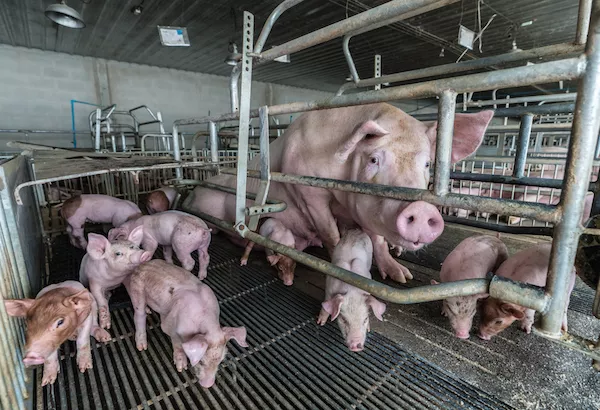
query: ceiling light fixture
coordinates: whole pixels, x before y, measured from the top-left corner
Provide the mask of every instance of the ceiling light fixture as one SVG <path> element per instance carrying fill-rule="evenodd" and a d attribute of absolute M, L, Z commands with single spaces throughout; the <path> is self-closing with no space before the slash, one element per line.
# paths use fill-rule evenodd
<path fill-rule="evenodd" d="M 235 42 L 230 42 L 229 45 L 229 53 L 224 61 L 227 64 L 232 66 L 236 66 L 237 65 L 239 61 L 241 61 L 242 56 L 238 51 L 237 46 Z"/>
<path fill-rule="evenodd" d="M 72 8 L 66 5 L 64 0 L 62 0 L 60 3 L 52 4 L 46 8 L 44 13 L 46 17 L 58 24 L 65 27 L 77 29 L 85 28 L 85 24 L 80 14 Z"/>
<path fill-rule="evenodd" d="M 130 9 L 131 13 L 137 16 L 141 15 L 143 10 L 143 6 L 144 0 L 142 0 L 138 5 L 134 6 Z"/>

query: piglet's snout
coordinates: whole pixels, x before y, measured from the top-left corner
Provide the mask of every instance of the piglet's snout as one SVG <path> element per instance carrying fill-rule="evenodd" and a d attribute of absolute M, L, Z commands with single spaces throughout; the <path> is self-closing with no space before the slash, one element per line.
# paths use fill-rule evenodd
<path fill-rule="evenodd" d="M 437 208 L 429 203 L 422 201 L 416 201 L 407 206 L 399 215 L 396 222 L 399 235 L 408 242 L 412 242 L 416 246 L 433 242 L 442 233 L 444 226 L 444 222 Z"/>
<path fill-rule="evenodd" d="M 44 357 L 38 354 L 29 351 L 23 359 L 25 366 L 30 366 L 39 365 L 43 364 L 45 360 Z"/>
<path fill-rule="evenodd" d="M 134 264 L 140 264 L 148 261 L 152 258 L 152 254 L 151 253 L 146 251 L 143 252 L 139 251 L 141 252 L 136 252 L 131 255 L 130 257 L 130 261 Z"/>
<path fill-rule="evenodd" d="M 364 348 L 364 342 L 360 341 L 351 341 L 349 342 L 348 343 L 348 347 L 351 351 L 358 352 L 363 350 Z"/>

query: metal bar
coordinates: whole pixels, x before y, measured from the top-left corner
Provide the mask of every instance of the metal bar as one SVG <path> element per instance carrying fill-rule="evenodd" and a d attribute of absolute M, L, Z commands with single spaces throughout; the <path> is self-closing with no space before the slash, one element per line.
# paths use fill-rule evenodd
<path fill-rule="evenodd" d="M 413 0 L 409 2 L 402 0 L 393 0 L 386 3 L 313 32 L 263 52 L 260 56 L 260 62 L 269 61 L 287 54 L 291 54 L 328 41 L 364 27 L 370 26 L 385 20 L 392 16 L 396 16 L 428 5 L 435 2 L 435 0 Z"/>
<path fill-rule="evenodd" d="M 264 25 L 256 42 L 254 48 L 254 52 L 257 53 L 261 52 L 272 29 L 275 23 L 278 19 L 285 11 L 294 6 L 300 3 L 305 0 L 284 0 L 272 11 Z"/>
<path fill-rule="evenodd" d="M 375 24 L 367 26 L 353 32 L 346 34 L 343 39 L 342 46 L 343 52 L 345 57 L 354 83 L 358 83 L 360 80 L 356 67 L 349 48 L 349 43 L 352 37 L 395 23 L 399 21 L 407 19 L 457 2 L 459 0 L 441 0 L 421 8 L 420 8 L 388 18 Z M 380 84 L 375 84 L 375 88 L 376 90 L 380 89 Z M 379 75 L 375 74 L 373 78 L 378 78 L 382 75 L 379 72 Z"/>
<path fill-rule="evenodd" d="M 519 132 L 517 150 L 516 149 L 515 161 L 513 171 L 513 176 L 516 178 L 520 178 L 524 177 L 525 168 L 530 137 L 533 124 L 533 114 L 526 114 L 522 117 Z"/>
<path fill-rule="evenodd" d="M 586 46 L 587 68 L 578 86 L 578 94 L 569 149 L 565 178 L 567 182 L 563 188 L 559 208 L 563 215 L 556 225 L 546 289 L 551 296 L 548 313 L 542 317 L 541 330 L 551 337 L 559 337 L 565 308 L 568 301 L 567 291 L 581 229 L 580 223 L 583 211 L 585 196 L 589 182 L 593 162 L 594 150 L 600 128 L 600 73 L 600 5 L 595 1 L 591 29 Z"/>
<path fill-rule="evenodd" d="M 562 123 L 560 124 L 540 124 L 532 125 L 531 131 L 538 132 L 566 132 L 570 131 L 571 127 L 571 123 Z M 519 131 L 521 129 L 520 125 L 519 127 L 511 125 L 492 125 L 487 128 L 486 131 L 491 132 Z M 532 115 L 534 114 L 527 113 L 523 115 Z"/>
<path fill-rule="evenodd" d="M 216 124 L 215 122 L 209 122 L 210 143 L 211 161 L 211 162 L 216 163 L 218 163 L 219 159 L 218 154 L 218 138 Z"/>
<path fill-rule="evenodd" d="M 541 101 L 545 103 L 550 102 L 554 102 L 575 101 L 577 94 L 575 93 L 565 93 L 561 94 L 541 95 L 533 96 L 521 97 L 506 99 L 481 100 L 477 101 L 470 101 L 466 103 L 466 107 L 480 107 L 501 104 L 513 104 L 529 102 L 537 102 Z"/>
<path fill-rule="evenodd" d="M 427 190 L 358 182 L 308 176 L 302 176 L 271 172 L 271 181 L 303 185 L 371 195 L 407 201 L 426 201 L 435 205 L 504 215 L 519 216 L 544 222 L 556 222 L 559 216 L 556 206 L 511 200 L 449 193 L 442 198 Z M 248 176 L 252 178 L 260 178 L 259 171 L 249 171 Z M 235 175 L 235 170 L 223 169 L 222 173 Z"/>
<path fill-rule="evenodd" d="M 239 130 L 238 143 L 236 205 L 236 224 L 245 224 L 246 192 L 246 188 L 248 157 L 248 138 L 250 122 L 251 89 L 252 73 L 252 58 L 247 55 L 252 51 L 253 47 L 254 17 L 250 12 L 244 12 L 243 23 L 243 27 L 242 68 L 241 80 L 242 84 L 239 115 Z"/>
<path fill-rule="evenodd" d="M 381 77 L 381 56 L 380 54 L 376 54 L 374 60 L 374 77 L 377 78 Z M 379 84 L 374 87 L 374 90 L 380 90 L 381 88 L 381 84 Z"/>
<path fill-rule="evenodd" d="M 179 145 L 178 136 L 179 135 L 178 128 L 177 124 L 174 123 L 173 127 L 172 136 L 174 142 L 173 147 L 174 145 L 174 157 L 175 161 L 181 161 L 181 153 L 179 149 Z M 182 173 L 181 169 L 176 169 L 176 177 L 178 178 L 182 178 Z"/>
<path fill-rule="evenodd" d="M 580 0 L 579 5 L 577 25 L 575 40 L 575 44 L 584 45 L 588 36 L 589 26 L 592 10 L 592 6 L 593 0 Z"/>
<path fill-rule="evenodd" d="M 100 142 L 101 118 L 100 120 L 102 110 L 98 107 L 96 110 L 96 114 L 95 135 L 95 151 L 98 152 L 100 151 Z"/>
<path fill-rule="evenodd" d="M 451 161 L 452 143 L 454 128 L 454 123 L 456 104 L 456 92 L 449 90 L 444 90 L 441 94 L 439 99 L 438 120 L 435 156 L 434 185 L 433 190 L 435 195 L 442 196 L 448 194 L 449 186 Z"/>
<path fill-rule="evenodd" d="M 346 83 L 338 90 L 337 95 L 342 95 L 346 90 L 356 88 L 371 87 L 377 84 L 401 82 L 412 80 L 458 73 L 487 68 L 493 65 L 499 65 L 533 59 L 537 59 L 547 57 L 575 55 L 583 52 L 583 46 L 569 43 L 560 44 L 542 47 L 524 51 L 514 52 L 457 63 L 446 64 L 427 68 L 414 70 L 387 75 L 377 78 L 366 79 L 360 80 L 357 84 L 351 83 Z"/>
<path fill-rule="evenodd" d="M 475 220 L 447 215 L 443 215 L 444 222 L 446 222 L 479 228 L 502 233 L 522 235 L 531 235 L 552 236 L 553 232 L 553 227 L 531 227 L 515 226 L 503 225 L 496 223 Z"/>
<path fill-rule="evenodd" d="M 261 214 L 272 212 L 269 208 L 264 206 L 270 186 L 270 167 L 269 136 L 269 123 L 268 106 L 259 108 L 261 133 L 260 136 L 260 172 L 261 178 L 254 206 L 249 207 L 247 211 L 250 216 L 250 220 L 248 222 L 248 229 L 255 231 L 257 229 L 259 220 Z"/>
<path fill-rule="evenodd" d="M 362 289 L 379 298 L 393 303 L 406 304 L 420 303 L 444 299 L 457 296 L 465 296 L 488 292 L 488 279 L 471 279 L 405 289 L 399 289 L 364 277 L 308 254 L 303 253 L 262 236 L 245 228 L 236 231 L 230 223 L 204 213 L 185 208 L 183 210 L 199 217 L 225 231 L 237 233 L 244 238 L 289 257 L 309 267 L 341 280 L 351 285 Z M 512 281 L 505 279 L 495 284 L 493 290 L 495 294 L 502 294 L 504 288 L 510 287 L 512 292 L 506 292 L 507 296 L 506 300 L 541 311 L 545 311 L 546 298 L 542 291 L 536 286 Z"/>
<path fill-rule="evenodd" d="M 495 175 L 474 173 L 450 172 L 450 178 L 454 180 L 474 181 L 488 183 L 510 184 L 513 185 L 530 186 L 542 188 L 562 189 L 563 179 L 539 178 L 530 177 L 518 178 L 507 175 Z M 590 182 L 588 190 L 593 191 L 598 185 L 594 182 Z"/>
<path fill-rule="evenodd" d="M 231 112 L 235 113 L 239 111 L 239 101 L 238 86 L 239 78 L 241 74 L 241 64 L 237 64 L 232 70 L 230 77 L 230 94 L 231 108 Z"/>
<path fill-rule="evenodd" d="M 359 105 L 396 100 L 434 97 L 447 88 L 460 92 L 475 92 L 487 90 L 493 88 L 504 88 L 528 86 L 535 83 L 556 82 L 562 80 L 573 80 L 579 78 L 585 70 L 586 62 L 585 58 L 572 58 L 568 59 L 537 64 L 532 66 L 525 66 L 495 71 L 437 80 L 433 80 L 421 83 L 388 88 L 377 91 L 370 91 L 349 95 L 336 96 L 320 101 L 300 102 L 269 106 L 269 115 L 279 115 L 339 107 Z M 173 124 L 182 125 L 203 124 L 210 121 L 221 122 L 239 119 L 239 113 L 229 113 L 218 116 L 176 120 Z M 258 111 L 254 110 L 250 112 L 250 117 L 258 117 Z M 535 111 L 533 106 L 530 111 Z"/>

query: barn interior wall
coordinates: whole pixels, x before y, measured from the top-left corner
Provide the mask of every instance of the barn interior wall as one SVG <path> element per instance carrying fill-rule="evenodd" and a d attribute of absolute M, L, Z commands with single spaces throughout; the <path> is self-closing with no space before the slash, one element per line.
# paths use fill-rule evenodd
<path fill-rule="evenodd" d="M 115 103 L 118 110 L 127 110 L 140 105 L 146 105 L 154 111 L 161 111 L 167 133 L 171 130 L 172 122 L 176 119 L 226 113 L 230 111 L 229 92 L 229 77 L 107 60 L 5 45 L 0 45 L 0 79 L 3 91 L 0 95 L 0 129 L 71 130 L 71 112 L 70 101 L 75 100 L 104 105 Z M 331 97 L 332 93 L 269 83 L 253 82 L 252 107 L 268 104 L 278 104 L 296 101 L 307 101 Z M 16 140 L 69 148 L 73 146 L 71 132 L 61 134 L 18 134 L 0 133 L 0 152 L 15 150 L 6 146 L 6 142 Z M 94 108 L 88 105 L 75 104 L 75 126 L 78 131 L 88 131 L 88 115 Z M 91 148 L 91 139 L 89 134 L 77 134 L 77 148 Z M 394 103 L 409 112 L 431 103 L 430 102 Z M 290 116 L 286 115 L 279 118 L 282 123 L 289 123 Z M 155 132 L 154 126 L 148 126 L 148 132 Z M 188 128 L 190 135 L 195 129 Z"/>

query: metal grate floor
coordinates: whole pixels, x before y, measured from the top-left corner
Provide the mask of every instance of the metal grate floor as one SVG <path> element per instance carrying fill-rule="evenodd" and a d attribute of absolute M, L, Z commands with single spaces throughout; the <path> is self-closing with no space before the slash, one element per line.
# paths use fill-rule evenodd
<path fill-rule="evenodd" d="M 148 318 L 148 350 L 140 353 L 135 349 L 133 315 L 125 293 L 113 295 L 111 300 L 113 325 L 110 331 L 114 338 L 107 344 L 92 343 L 94 368 L 84 374 L 79 373 L 75 361 L 74 342 L 66 342 L 61 349 L 61 371 L 54 387 L 41 389 L 37 407 L 45 409 L 181 409 L 188 408 L 223 409 L 511 409 L 511 407 L 420 357 L 408 353 L 395 343 L 375 332 L 369 333 L 366 350 L 354 354 L 345 347 L 336 324 L 329 323 L 322 328 L 314 323 L 320 307 L 320 302 L 295 289 L 283 286 L 270 266 L 254 263 L 242 268 L 238 263 L 242 251 L 220 236 L 214 236 L 210 251 L 211 263 L 206 281 L 220 300 L 222 325 L 233 326 L 246 325 L 249 348 L 240 348 L 234 343 L 228 344 L 229 352 L 220 369 L 215 386 L 207 390 L 197 384 L 192 371 L 177 372 L 173 364 L 170 340 L 160 329 L 158 315 L 154 314 Z M 62 236 L 54 241 L 50 283 L 77 277 L 81 252 L 74 252 Z M 38 386 L 42 375 L 38 372 Z"/>

